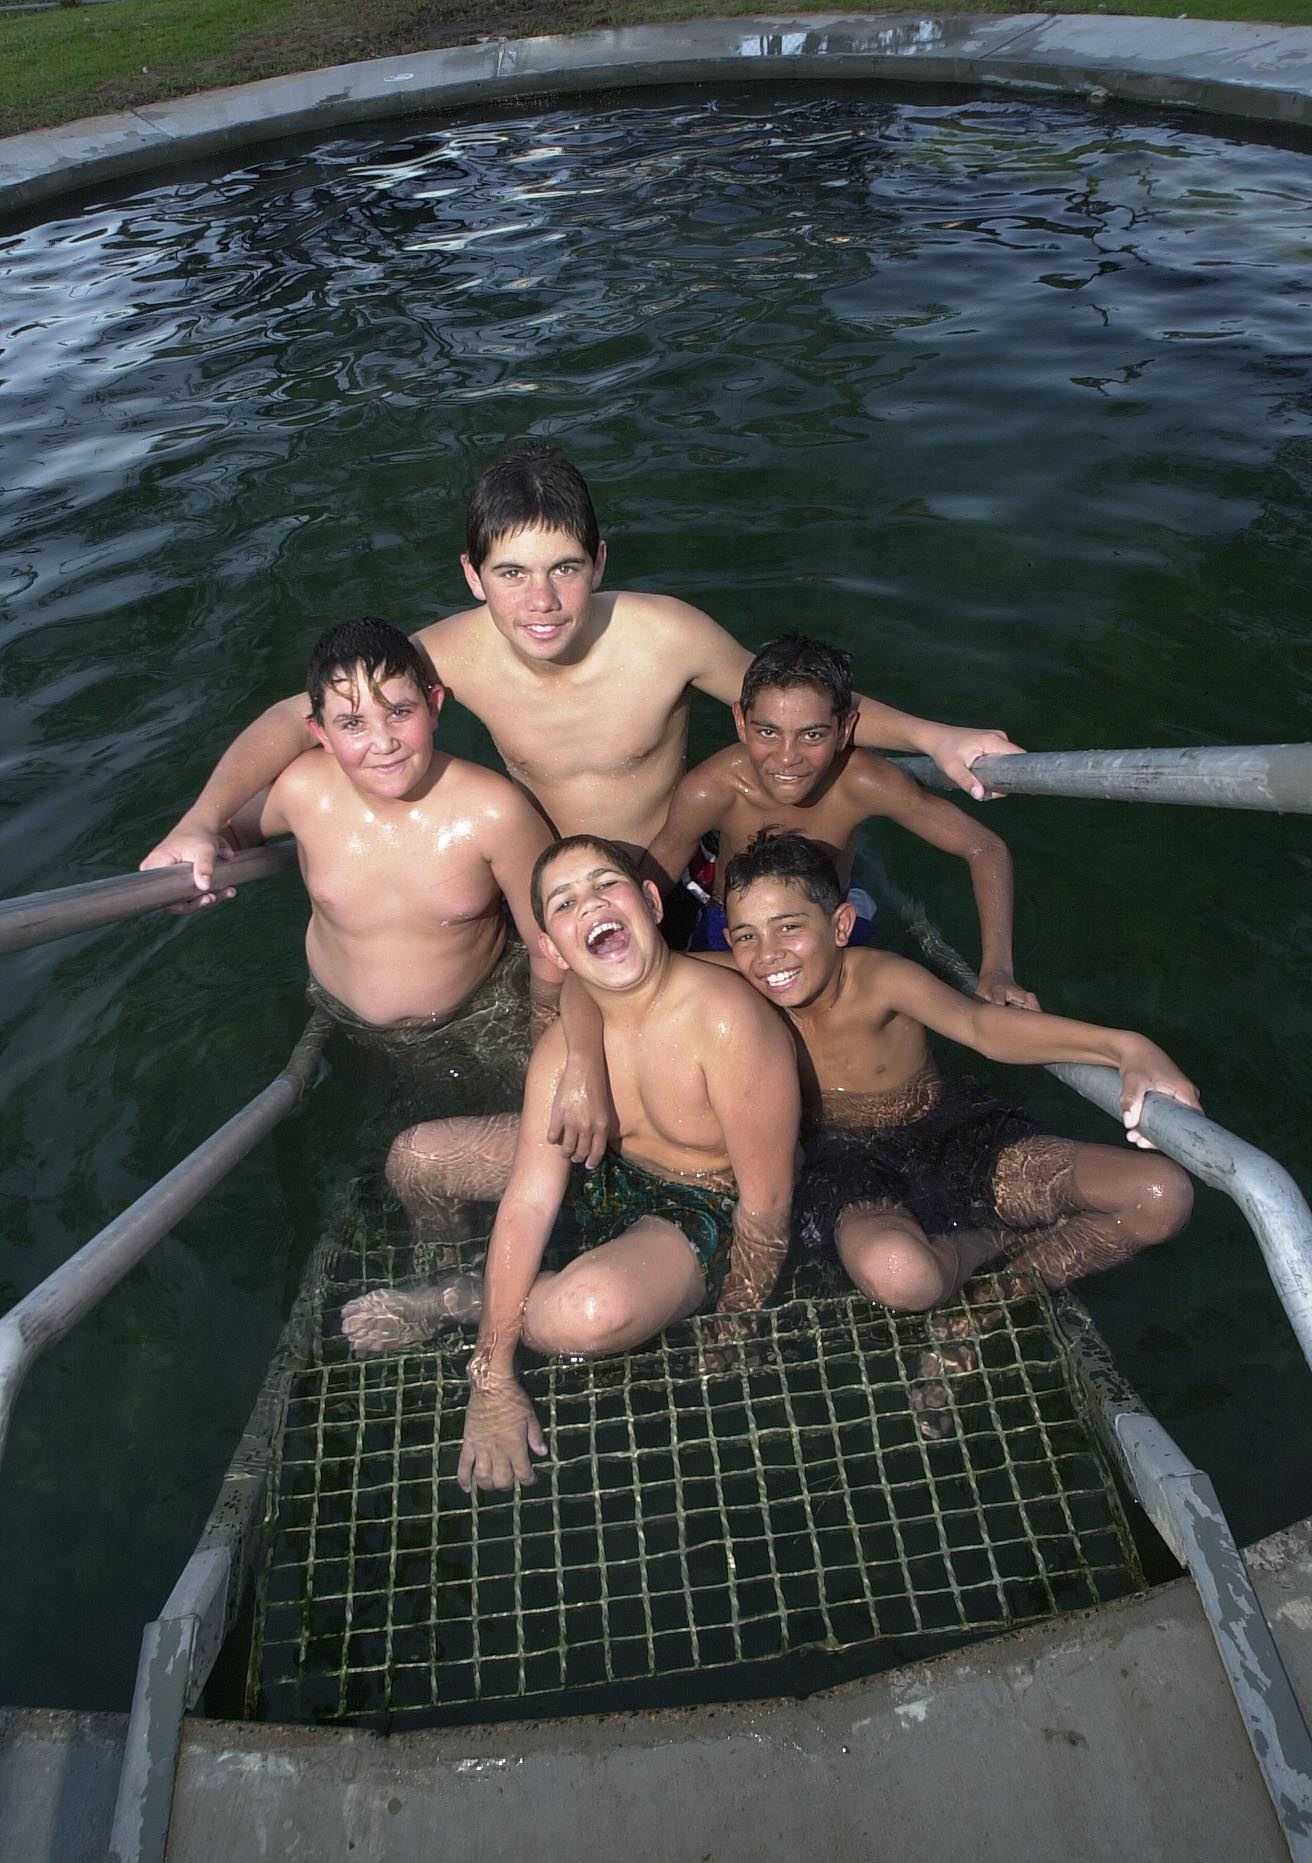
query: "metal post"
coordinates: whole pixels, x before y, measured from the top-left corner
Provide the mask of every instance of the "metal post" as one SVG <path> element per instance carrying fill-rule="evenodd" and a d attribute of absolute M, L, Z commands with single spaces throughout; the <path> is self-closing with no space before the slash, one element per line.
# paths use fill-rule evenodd
<path fill-rule="evenodd" d="M 317 1012 L 307 1025 L 284 1069 L 259 1095 L 0 1319 L 0 1454 L 2 1458 L 14 1404 L 30 1367 L 47 1347 L 64 1336 L 268 1132 L 298 1103 L 311 1078 L 327 1033 L 327 1019 Z"/>
<path fill-rule="evenodd" d="M 979 758 L 971 771 L 987 787 L 1009 795 L 1041 795 L 1199 805 L 1277 812 L 1312 813 L 1312 744 L 1032 753 Z M 909 773 L 928 786 L 954 791 L 956 786 L 926 757 L 897 759 Z"/>
<path fill-rule="evenodd" d="M 1190 1573 L 1291 1857 L 1298 1863 L 1312 1863 L 1312 1739 L 1256 1592 L 1210 1479 L 1192 1463 L 1114 1368 L 1086 1310 L 1071 1294 L 1064 1294 L 1058 1314 L 1077 1375 L 1092 1402 L 1098 1428 L 1135 1495 L 1174 1556 Z"/>
<path fill-rule="evenodd" d="M 122 875 L 0 902 L 0 954 L 25 949 L 171 905 L 184 904 L 197 898 L 191 865 L 181 865 Z M 231 860 L 220 864 L 215 873 L 215 887 L 223 889 L 288 870 L 296 865 L 295 843 L 284 840 L 237 853 Z"/>
<path fill-rule="evenodd" d="M 275 1438 L 280 1430 L 290 1369 L 306 1359 L 316 1303 L 309 1290 L 317 1286 L 329 1241 L 321 1242 L 264 1379 L 261 1390 L 200 1539 L 158 1618 L 144 1629 L 108 1854 L 110 1863 L 164 1863 L 185 1713 L 199 1698 L 223 1642 L 236 1617 L 258 1545 Z"/>
<path fill-rule="evenodd" d="M 1312 1211 L 1288 1172 L 1277 1161 L 1205 1117 L 1161 1094 L 1149 1093 L 1140 1120 L 1140 1129 L 1163 1153 L 1234 1200 L 1252 1228 L 1273 1283 L 1308 1364 L 1312 1368 Z M 902 895 L 899 906 L 935 970 L 969 994 L 975 989 L 978 977 L 962 955 L 944 941 L 919 908 Z M 1120 1078 L 1116 1069 L 1080 1064 L 1049 1064 L 1046 1071 L 1120 1121 Z"/>

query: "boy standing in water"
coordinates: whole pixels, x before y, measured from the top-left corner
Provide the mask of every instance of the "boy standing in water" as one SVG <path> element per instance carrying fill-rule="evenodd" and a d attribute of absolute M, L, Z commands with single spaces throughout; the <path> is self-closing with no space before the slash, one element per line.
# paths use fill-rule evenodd
<path fill-rule="evenodd" d="M 445 1028 L 495 997 L 499 1004 L 523 998 L 524 945 L 508 944 L 506 904 L 526 941 L 534 1010 L 540 1022 L 555 1012 L 561 973 L 538 950 L 528 893 L 532 866 L 550 836 L 526 797 L 502 776 L 436 749 L 433 730 L 445 695 L 411 640 L 384 622 L 365 617 L 331 627 L 314 643 L 307 674 L 310 735 L 323 750 L 299 756 L 237 825 L 237 839 L 293 833 L 312 910 L 305 943 L 313 994 L 340 1022 L 352 1029 Z"/>
<path fill-rule="evenodd" d="M 796 1040 L 806 1110 L 812 1130 L 795 1196 L 792 1229 L 804 1249 L 834 1248 L 852 1280 L 873 1300 L 899 1311 L 925 1310 L 952 1299 L 969 1277 L 1002 1255 L 1014 1269 L 1034 1271 L 1050 1289 L 1117 1264 L 1179 1232 L 1193 1207 L 1190 1179 L 1173 1161 L 1038 1134 L 1023 1114 L 990 1099 L 970 1080 L 944 1081 L 933 1064 L 926 1032 L 931 1029 L 997 1061 L 1020 1063 L 1078 1062 L 1114 1066 L 1121 1074 L 1123 1115 L 1130 1143 L 1152 1150 L 1136 1126 L 1147 1092 L 1159 1092 L 1199 1110 L 1198 1092 L 1163 1051 L 1143 1036 L 1035 1012 L 1023 1013 L 965 997 L 911 962 L 887 952 L 849 947 L 853 915 L 828 854 L 798 834 L 761 835 L 730 862 L 725 878 L 730 950 L 740 972 L 788 1017 Z"/>
<path fill-rule="evenodd" d="M 583 475 L 552 448 L 532 442 L 510 449 L 483 472 L 472 496 L 462 568 L 477 605 L 426 626 L 415 636 L 456 698 L 488 727 L 509 772 L 559 832 L 599 831 L 637 854 L 646 849 L 660 828 L 684 766 L 691 691 L 694 687 L 732 704 L 749 660 L 746 651 L 703 613 L 678 599 L 636 592 L 600 593 L 606 552 Z M 311 744 L 300 698 L 281 701 L 243 732 L 220 761 L 192 808 L 142 863 L 144 868 L 191 861 L 201 904 L 210 901 L 223 824 Z M 1003 733 L 956 728 L 916 719 L 868 699 L 859 700 L 855 739 L 860 743 L 927 752 L 957 784 L 983 795 L 967 768 L 976 757 L 1016 750 Z"/>
<path fill-rule="evenodd" d="M 719 951 L 726 941 L 722 878 L 730 861 L 761 831 L 801 833 L 822 846 L 835 862 L 842 886 L 849 885 L 858 828 L 872 817 L 888 818 L 942 850 L 959 855 L 969 866 L 980 922 L 982 946 L 978 994 L 986 1000 L 1037 1009 L 1037 999 L 1015 983 L 1012 968 L 1012 873 L 1009 852 L 1000 838 L 942 799 L 931 795 L 888 761 L 853 745 L 855 722 L 849 655 L 824 643 L 791 632 L 767 644 L 751 659 L 733 712 L 738 740 L 686 774 L 675 790 L 666 823 L 650 847 L 650 858 L 670 883 L 682 873 L 705 834 L 718 832 L 717 897 L 704 905 L 689 948 Z M 848 944 L 870 943 L 874 927 L 857 905 Z"/>
<path fill-rule="evenodd" d="M 357 1355 L 405 1348 L 453 1321 L 480 1321 L 459 1477 L 464 1487 L 501 1488 L 533 1480 L 529 1452 L 544 1453 L 542 1433 L 513 1367 L 519 1340 L 542 1352 L 590 1355 L 626 1351 L 713 1299 L 722 1313 L 756 1308 L 769 1296 L 785 1255 L 800 1105 L 795 1061 L 786 1026 L 734 976 L 670 951 L 659 932 L 660 896 L 619 847 L 582 834 L 556 843 L 536 863 L 531 886 L 540 947 L 563 975 L 571 971 L 599 1012 L 619 1136 L 599 1170 L 575 1178 L 571 1196 L 585 1229 L 584 1249 L 558 1274 L 539 1272 L 543 1251 L 570 1186 L 570 1162 L 546 1136 L 547 1113 L 566 1059 L 563 1029 L 554 1023 L 533 1051 L 520 1115 L 431 1122 L 416 1134 L 427 1161 L 426 1193 L 500 1200 L 483 1277 L 459 1274 L 424 1289 L 378 1289 L 346 1304 L 342 1328 Z"/>

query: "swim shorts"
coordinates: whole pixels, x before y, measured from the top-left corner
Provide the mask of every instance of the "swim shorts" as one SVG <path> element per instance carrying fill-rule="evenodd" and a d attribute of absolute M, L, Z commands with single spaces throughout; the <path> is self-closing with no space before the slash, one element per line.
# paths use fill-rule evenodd
<path fill-rule="evenodd" d="M 574 1166 L 566 1202 L 581 1231 L 580 1250 L 592 1249 L 613 1240 L 644 1216 L 664 1217 L 684 1234 L 702 1271 L 708 1295 L 717 1295 L 728 1270 L 737 1197 L 734 1193 L 709 1184 L 660 1177 L 610 1151 L 593 1171 Z"/>
<path fill-rule="evenodd" d="M 716 900 L 710 899 L 703 904 L 686 947 L 690 951 L 723 951 L 729 948 L 725 934 L 727 923 L 724 907 Z M 864 889 L 854 886 L 847 892 L 847 901 L 857 907 L 857 917 L 848 943 L 853 946 L 869 945 L 874 941 L 875 902 Z"/>
<path fill-rule="evenodd" d="M 993 1197 L 994 1172 L 1001 1151 L 1037 1130 L 1026 1114 L 991 1097 L 974 1079 L 939 1081 L 931 1104 L 918 1117 L 903 1123 L 855 1128 L 832 1126 L 815 1133 L 807 1143 L 794 1197 L 791 1234 L 803 1251 L 833 1251 L 835 1226 L 844 1208 L 863 1203 L 906 1208 L 929 1235 L 941 1235 L 959 1227 L 1004 1227 Z"/>

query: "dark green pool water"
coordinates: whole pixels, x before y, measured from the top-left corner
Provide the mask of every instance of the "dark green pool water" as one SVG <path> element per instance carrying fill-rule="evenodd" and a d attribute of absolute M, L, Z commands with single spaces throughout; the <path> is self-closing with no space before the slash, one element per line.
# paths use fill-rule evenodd
<path fill-rule="evenodd" d="M 330 145 L 148 189 L 2 239 L 0 454 L 8 518 L 0 690 L 0 890 L 12 895 L 130 868 L 186 802 L 235 728 L 298 681 L 310 639 L 327 620 L 370 609 L 411 627 L 465 599 L 457 564 L 465 492 L 487 455 L 521 432 L 556 438 L 588 472 L 612 548 L 612 582 L 672 591 L 707 608 L 749 646 L 788 625 L 849 645 L 863 688 L 927 715 L 1004 725 L 1032 749 L 1312 738 L 1308 520 L 1312 459 L 1312 163 L 1307 154 L 1065 105 L 750 92 L 611 99 Z M 3 1468 L 1 1697 L 66 1706 L 127 1706 L 142 1622 L 156 1614 L 194 1542 L 292 1296 L 325 1192 L 355 1156 L 357 1119 L 338 1079 L 315 1112 L 268 1142 L 31 1376 Z M 263 1085 L 300 1030 L 302 897 L 281 880 L 198 922 L 144 921 L 2 961 L 0 1292 L 18 1298 Z M 1305 819 L 1019 800 L 989 809 L 1017 858 L 1019 973 L 1052 1009 L 1148 1029 L 1194 1073 L 1210 1113 L 1312 1182 L 1312 1033 Z M 1186 1237 L 1087 1291 L 1121 1365 L 1216 1486 L 1242 1539 L 1312 1511 L 1308 1376 L 1242 1218 L 1205 1191 Z M 870 844 L 961 946 L 974 948 L 967 890 L 950 864 L 888 835 Z M 1039 1074 L 1015 1086 L 1054 1125 L 1106 1139 L 1110 1124 Z M 448 708 L 442 726 L 453 749 L 487 755 L 479 730 Z M 695 715 L 694 752 L 715 748 L 728 719 L 709 703 Z"/>

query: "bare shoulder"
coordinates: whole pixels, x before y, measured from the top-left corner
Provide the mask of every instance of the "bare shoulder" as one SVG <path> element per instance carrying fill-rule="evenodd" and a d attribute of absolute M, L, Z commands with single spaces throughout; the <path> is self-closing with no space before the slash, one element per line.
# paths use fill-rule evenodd
<path fill-rule="evenodd" d="M 551 838 L 544 820 L 520 787 L 501 773 L 468 759 L 451 757 L 442 781 L 453 805 L 474 815 L 491 829 L 523 831 L 538 829 L 543 846 Z"/>
<path fill-rule="evenodd" d="M 716 623 L 701 610 L 677 597 L 646 591 L 623 590 L 613 592 L 614 616 L 626 626 L 632 621 L 641 621 L 648 624 L 655 623 L 663 629 L 695 635 L 708 629 L 719 631 Z"/>
<path fill-rule="evenodd" d="M 913 778 L 886 758 L 871 750 L 855 747 L 850 752 L 840 780 L 843 790 L 854 798 L 868 801 L 874 809 L 892 801 L 903 802 L 923 793 Z"/>
<path fill-rule="evenodd" d="M 412 639 L 427 653 L 443 683 L 455 690 L 457 678 L 469 669 L 483 645 L 486 628 L 479 623 L 485 621 L 485 609 L 471 608 L 458 611 L 427 624 L 416 631 Z"/>
<path fill-rule="evenodd" d="M 687 772 L 680 783 L 678 794 L 683 799 L 699 802 L 713 802 L 728 798 L 734 792 L 741 777 L 744 755 L 741 745 L 735 743 L 725 747 Z"/>
<path fill-rule="evenodd" d="M 318 802 L 337 788 L 341 780 L 338 767 L 332 757 L 317 747 L 300 754 L 282 771 L 270 788 L 270 800 L 283 811 L 292 811 Z"/>
<path fill-rule="evenodd" d="M 644 650 L 649 659 L 667 664 L 688 683 L 727 662 L 747 664 L 750 655 L 707 613 L 676 597 L 624 590 L 613 597 L 613 620 L 622 635 L 626 652 Z"/>
<path fill-rule="evenodd" d="M 882 1014 L 902 1007 L 909 995 L 916 996 L 924 986 L 938 987 L 938 980 L 925 967 L 894 953 L 867 946 L 858 948 L 848 947 L 844 954 L 844 996 L 850 1008 L 860 1013 Z"/>
<path fill-rule="evenodd" d="M 761 1037 L 775 1043 L 782 1037 L 786 1045 L 786 1028 L 778 1012 L 730 965 L 704 963 L 697 957 L 676 953 L 671 957 L 686 1007 L 694 1018 L 701 1046 L 733 1044 L 747 1038 Z"/>

